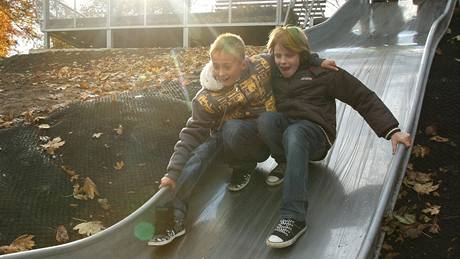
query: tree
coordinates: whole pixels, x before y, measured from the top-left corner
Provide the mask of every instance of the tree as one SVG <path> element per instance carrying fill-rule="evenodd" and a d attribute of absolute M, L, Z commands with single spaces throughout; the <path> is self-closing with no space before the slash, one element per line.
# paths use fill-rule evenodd
<path fill-rule="evenodd" d="M 0 0 L 0 57 L 6 56 L 9 51 L 14 49 L 14 48 L 17 43 L 17 38 L 21 37 L 29 40 L 33 40 L 38 38 L 37 32 L 34 29 L 37 23 L 37 16 L 35 10 L 37 10 L 37 0 Z"/>

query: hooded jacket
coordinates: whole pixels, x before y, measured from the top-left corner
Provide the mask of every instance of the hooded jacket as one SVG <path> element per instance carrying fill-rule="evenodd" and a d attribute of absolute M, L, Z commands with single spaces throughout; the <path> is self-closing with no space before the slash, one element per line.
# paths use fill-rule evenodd
<path fill-rule="evenodd" d="M 399 131 L 398 126 L 398 122 L 391 112 L 379 98 L 378 96 L 355 77 L 342 69 L 338 71 L 331 71 L 318 67 L 314 67 L 306 65 L 299 68 L 299 70 L 290 78 L 283 78 L 280 72 L 276 67 L 273 73 L 273 91 L 277 105 L 277 111 L 283 113 L 289 118 L 309 120 L 319 125 L 323 131 L 330 147 L 334 142 L 336 138 L 336 104 L 335 100 L 337 99 L 349 105 L 358 112 L 366 121 L 377 135 L 389 139 L 393 133 Z"/>
<path fill-rule="evenodd" d="M 219 129 L 224 122 L 231 119 L 247 119 L 256 118 L 262 113 L 266 111 L 275 111 L 275 105 L 271 87 L 271 67 L 269 59 L 261 55 L 257 55 L 246 59 L 247 67 L 243 72 L 239 80 L 235 83 L 233 87 L 225 87 L 214 79 L 212 72 L 213 68 L 211 62 L 206 65 L 202 71 L 200 77 L 200 81 L 202 88 L 192 100 L 192 115 L 188 120 L 185 127 L 181 131 L 179 135 L 179 140 L 174 147 L 174 151 L 167 167 L 167 176 L 172 179 L 177 180 L 182 168 L 189 158 L 192 151 L 209 137 L 211 133 Z"/>

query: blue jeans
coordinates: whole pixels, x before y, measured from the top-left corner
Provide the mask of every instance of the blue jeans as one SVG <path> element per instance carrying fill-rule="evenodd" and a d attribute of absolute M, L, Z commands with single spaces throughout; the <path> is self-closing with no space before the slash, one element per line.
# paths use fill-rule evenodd
<path fill-rule="evenodd" d="M 196 185 L 199 181 L 204 173 L 220 154 L 223 148 L 222 137 L 222 132 L 217 132 L 211 136 L 203 143 L 193 150 L 190 157 L 184 166 L 180 175 L 176 182 L 176 188 L 175 199 L 173 200 L 174 214 L 175 218 L 185 218 L 187 211 L 187 205 L 190 197 Z M 170 204 L 166 206 L 171 206 Z"/>
<path fill-rule="evenodd" d="M 245 171 L 246 172 L 254 170 L 258 162 L 266 161 L 270 154 L 270 150 L 260 137 L 257 128 L 257 121 L 254 119 L 249 119 L 243 120 L 233 119 L 225 122 L 222 127 L 224 154 L 224 161 L 230 165 L 234 170 L 234 172 L 241 171 Z"/>
<path fill-rule="evenodd" d="M 280 211 L 280 216 L 285 217 L 292 218 L 299 221 L 305 221 L 308 204 L 307 195 L 308 167 L 308 161 L 322 159 L 327 151 L 328 146 L 322 129 L 316 124 L 307 120 L 298 120 L 290 119 L 282 114 L 275 112 L 266 112 L 259 117 L 257 122 L 260 135 L 263 140 L 269 147 L 272 155 L 277 162 L 286 162 L 286 169 L 284 179 L 282 205 Z"/>

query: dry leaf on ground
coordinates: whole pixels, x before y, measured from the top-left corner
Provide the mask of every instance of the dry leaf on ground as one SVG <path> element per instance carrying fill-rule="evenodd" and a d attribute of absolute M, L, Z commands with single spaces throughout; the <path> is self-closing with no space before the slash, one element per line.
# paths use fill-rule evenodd
<path fill-rule="evenodd" d="M 59 225 L 56 232 L 56 241 L 59 243 L 67 243 L 69 241 L 69 237 L 68 233 L 66 229 L 63 225 Z"/>
<path fill-rule="evenodd" d="M 77 230 L 78 230 L 78 233 L 84 235 L 88 236 L 93 235 L 99 232 L 104 229 L 104 226 L 103 226 L 101 221 L 89 221 L 91 222 L 87 222 L 81 223 L 77 225 L 72 229 Z"/>
<path fill-rule="evenodd" d="M 101 198 L 97 200 L 99 201 L 98 202 L 103 209 L 105 210 L 109 210 L 111 207 L 109 203 L 107 198 Z"/>
<path fill-rule="evenodd" d="M 430 149 L 428 147 L 419 145 L 417 145 L 412 149 L 412 153 L 415 157 L 419 158 L 417 157 L 423 158 L 429 155 L 430 153 Z"/>
<path fill-rule="evenodd" d="M 38 128 L 43 129 L 49 129 L 50 127 L 50 125 L 46 124 L 40 124 L 38 127 Z"/>
<path fill-rule="evenodd" d="M 119 125 L 119 127 L 114 129 L 114 131 L 117 133 L 115 134 L 122 135 L 123 133 L 123 126 L 121 125 Z"/>
<path fill-rule="evenodd" d="M 430 182 L 422 184 L 420 183 L 413 184 L 415 185 L 411 188 L 415 191 L 420 194 L 429 194 L 434 191 L 438 189 L 439 188 L 439 184 L 433 185 L 433 182 Z"/>
<path fill-rule="evenodd" d="M 114 167 L 114 169 L 119 170 L 121 170 L 124 166 L 125 165 L 123 161 L 117 161 Z"/>
<path fill-rule="evenodd" d="M 402 216 L 401 216 L 397 214 L 392 215 L 401 223 L 406 225 L 410 225 L 415 223 L 416 221 L 416 216 L 413 214 L 406 213 Z"/>
<path fill-rule="evenodd" d="M 95 195 L 99 196 L 99 194 L 97 190 L 96 185 L 89 177 L 86 177 L 84 181 L 83 187 L 81 187 L 81 189 L 79 184 L 75 184 L 74 186 L 74 190 L 73 194 L 74 198 L 81 200 L 85 200 L 92 199 L 96 196 Z"/>
<path fill-rule="evenodd" d="M 447 138 L 445 138 L 437 135 L 432 137 L 429 139 L 436 142 L 443 143 L 448 142 L 450 140 Z"/>
<path fill-rule="evenodd" d="M 428 225 L 430 224 L 417 224 L 413 226 L 408 226 L 406 227 L 404 232 L 404 236 L 408 237 L 412 239 L 416 239 L 417 238 L 422 234 L 424 229 L 430 226 Z"/>
<path fill-rule="evenodd" d="M 74 180 L 78 180 L 79 175 L 71 168 L 67 166 L 62 165 L 61 168 L 69 177 L 71 182 L 76 181 Z"/>
<path fill-rule="evenodd" d="M 20 236 L 13 241 L 9 246 L 1 246 L 0 249 L 0 253 L 4 254 L 8 254 L 32 249 L 35 245 L 35 241 L 31 240 L 35 237 L 32 235 L 25 234 Z"/>
<path fill-rule="evenodd" d="M 440 213 L 440 210 L 441 206 L 436 205 L 432 205 L 429 203 L 428 203 L 426 208 L 421 211 L 426 214 L 430 213 L 428 214 L 432 215 L 436 215 Z"/>
<path fill-rule="evenodd" d="M 97 133 L 94 133 L 92 136 L 92 138 L 99 139 L 103 133 L 99 133 L 101 132 Z"/>
<path fill-rule="evenodd" d="M 53 155 L 54 155 L 55 150 L 59 148 L 65 144 L 65 140 L 64 142 L 60 137 L 57 137 L 45 144 L 40 145 L 46 150 L 48 154 Z"/>

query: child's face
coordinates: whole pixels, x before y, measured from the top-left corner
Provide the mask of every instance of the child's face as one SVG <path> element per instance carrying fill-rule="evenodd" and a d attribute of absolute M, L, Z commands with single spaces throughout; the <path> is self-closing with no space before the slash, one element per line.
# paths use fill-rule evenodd
<path fill-rule="evenodd" d="M 275 62 L 281 73 L 284 78 L 289 78 L 294 75 L 297 70 L 298 70 L 300 63 L 300 55 L 297 53 L 285 48 L 281 45 L 280 44 L 276 44 L 274 48 L 274 52 Z"/>
<path fill-rule="evenodd" d="M 245 61 L 233 56 L 233 55 L 221 51 L 219 52 L 214 52 L 211 56 L 213 67 L 213 75 L 215 79 L 219 82 L 225 87 L 229 87 L 233 86 L 240 77 L 243 71 L 246 67 Z"/>

